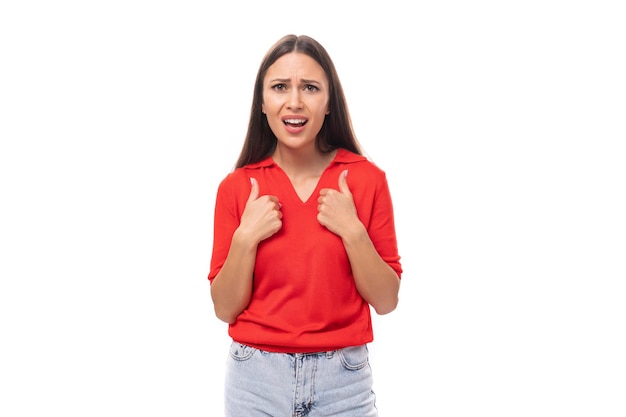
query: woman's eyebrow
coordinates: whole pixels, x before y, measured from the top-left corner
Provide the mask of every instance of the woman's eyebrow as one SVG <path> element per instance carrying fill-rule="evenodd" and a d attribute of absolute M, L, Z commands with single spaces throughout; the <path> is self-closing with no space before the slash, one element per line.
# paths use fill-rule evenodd
<path fill-rule="evenodd" d="M 276 82 L 287 83 L 291 81 L 289 79 L 281 78 L 275 78 L 275 79 L 268 80 L 270 81 L 268 82 L 272 83 Z"/>
<path fill-rule="evenodd" d="M 275 78 L 268 81 L 271 83 L 279 82 L 282 83 L 290 83 L 292 79 L 286 78 Z M 310 79 L 301 79 L 300 82 L 302 84 L 321 84 L 321 82 L 316 80 Z"/>

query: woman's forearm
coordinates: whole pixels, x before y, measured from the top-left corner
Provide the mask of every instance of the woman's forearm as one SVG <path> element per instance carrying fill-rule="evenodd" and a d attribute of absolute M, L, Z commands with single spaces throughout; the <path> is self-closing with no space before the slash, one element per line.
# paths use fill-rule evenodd
<path fill-rule="evenodd" d="M 343 240 L 350 262 L 357 289 L 363 298 L 381 315 L 389 313 L 397 307 L 400 282 L 398 275 L 381 257 L 376 250 L 364 227 L 353 230 L 354 232 L 344 236 Z"/>
<path fill-rule="evenodd" d="M 232 242 L 226 259 L 220 271 L 211 284 L 211 295 L 216 316 L 221 320 L 228 323 L 233 323 L 241 312 L 248 306 L 252 292 L 252 280 L 256 254 L 257 243 L 247 238 L 236 231 L 233 236 Z"/>

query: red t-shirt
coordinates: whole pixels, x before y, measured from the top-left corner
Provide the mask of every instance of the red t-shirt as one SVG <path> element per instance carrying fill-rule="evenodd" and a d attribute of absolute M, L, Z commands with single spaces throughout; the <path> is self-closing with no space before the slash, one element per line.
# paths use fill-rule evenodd
<path fill-rule="evenodd" d="M 353 196 L 357 212 L 379 254 L 400 276 L 402 271 L 397 246 L 392 202 L 385 173 L 365 157 L 340 149 L 331 163 L 323 173 L 315 190 L 306 202 L 301 201 L 286 174 L 271 158 L 236 169 L 224 178 L 218 188 L 215 208 L 213 249 L 209 279 L 212 283 L 226 259 L 234 231 L 238 226 L 250 192 L 250 177 L 254 177 L 259 185 L 259 195 L 276 195 L 282 206 L 282 228 L 275 234 L 258 245 L 254 274 L 252 298 L 248 306 L 229 327 L 229 334 L 235 341 L 269 351 L 291 353 L 327 351 L 372 342 L 373 336 L 370 307 L 357 291 L 348 258 L 340 238 L 320 224 L 317 219 L 317 199 L 322 188 L 338 188 L 339 174 L 348 168 L 347 183 Z"/>

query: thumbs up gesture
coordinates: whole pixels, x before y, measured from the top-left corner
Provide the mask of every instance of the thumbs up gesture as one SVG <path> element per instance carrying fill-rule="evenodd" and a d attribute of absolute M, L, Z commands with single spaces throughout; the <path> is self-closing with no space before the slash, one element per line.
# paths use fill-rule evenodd
<path fill-rule="evenodd" d="M 251 238 L 257 243 L 268 238 L 280 230 L 282 226 L 282 217 L 281 206 L 276 196 L 264 195 L 259 197 L 259 186 L 257 180 L 251 177 L 251 188 L 249 196 L 244 209 L 238 230 Z"/>
<path fill-rule="evenodd" d="M 320 191 L 318 202 L 318 213 L 317 218 L 320 223 L 332 232 L 341 237 L 352 228 L 356 223 L 361 221 L 358 218 L 352 195 L 347 182 L 347 178 L 348 170 L 343 170 L 339 176 L 338 183 L 339 191 L 331 188 L 325 188 Z"/>

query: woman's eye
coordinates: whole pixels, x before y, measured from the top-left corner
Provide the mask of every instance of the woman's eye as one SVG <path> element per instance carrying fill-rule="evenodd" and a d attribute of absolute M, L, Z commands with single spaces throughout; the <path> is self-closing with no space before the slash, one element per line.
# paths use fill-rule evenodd
<path fill-rule="evenodd" d="M 278 91 L 284 91 L 286 88 L 285 84 L 275 84 L 272 88 Z"/>
<path fill-rule="evenodd" d="M 319 90 L 319 88 L 317 86 L 311 85 L 310 84 L 305 86 L 305 90 L 310 92 L 314 92 Z"/>

